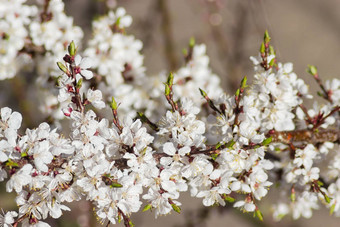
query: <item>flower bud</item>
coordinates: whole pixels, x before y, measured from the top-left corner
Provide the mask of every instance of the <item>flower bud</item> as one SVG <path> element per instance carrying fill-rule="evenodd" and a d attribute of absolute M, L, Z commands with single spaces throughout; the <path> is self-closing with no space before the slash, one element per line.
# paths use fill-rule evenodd
<path fill-rule="evenodd" d="M 72 57 L 75 56 L 76 52 L 76 50 L 74 42 L 72 41 L 68 47 L 68 51 L 70 56 Z"/>
<path fill-rule="evenodd" d="M 247 77 L 246 76 L 242 79 L 241 84 L 241 89 L 243 89 L 247 87 L 246 82 L 247 84 Z"/>
<path fill-rule="evenodd" d="M 316 67 L 312 65 L 308 65 L 307 72 L 314 76 L 318 75 L 317 74 L 317 68 Z"/>
<path fill-rule="evenodd" d="M 168 84 L 165 84 L 165 96 L 169 96 L 170 94 L 170 88 Z"/>
<path fill-rule="evenodd" d="M 167 80 L 167 84 L 169 85 L 170 88 L 173 84 L 173 81 L 174 77 L 172 72 L 170 72 Z"/>
<path fill-rule="evenodd" d="M 57 64 L 60 70 L 67 74 L 68 73 L 68 69 L 67 68 L 63 63 L 59 62 L 57 62 Z"/>
<path fill-rule="evenodd" d="M 192 48 L 194 47 L 195 43 L 195 38 L 193 37 L 191 37 L 189 43 L 189 47 Z"/>
<path fill-rule="evenodd" d="M 270 42 L 271 38 L 269 35 L 268 30 L 266 30 L 264 36 L 264 43 L 266 44 Z"/>
<path fill-rule="evenodd" d="M 112 102 L 111 100 L 110 105 L 111 109 L 116 110 L 117 110 L 118 107 L 116 102 L 113 96 L 112 98 Z"/>
<path fill-rule="evenodd" d="M 200 88 L 199 89 L 199 90 L 202 96 L 205 98 L 207 97 L 207 93 L 203 90 Z"/>

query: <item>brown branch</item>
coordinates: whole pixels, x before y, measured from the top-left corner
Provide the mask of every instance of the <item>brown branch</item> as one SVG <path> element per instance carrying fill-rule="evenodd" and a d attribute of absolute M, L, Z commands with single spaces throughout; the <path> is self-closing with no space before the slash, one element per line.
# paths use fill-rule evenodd
<path fill-rule="evenodd" d="M 320 143 L 327 142 L 334 142 L 339 143 L 340 137 L 340 130 L 321 129 L 317 131 L 306 130 L 286 131 L 277 132 L 277 131 L 269 133 L 269 136 L 273 137 L 272 138 L 272 142 L 279 142 L 287 144 L 289 144 L 293 142 L 298 142 L 315 144 Z"/>

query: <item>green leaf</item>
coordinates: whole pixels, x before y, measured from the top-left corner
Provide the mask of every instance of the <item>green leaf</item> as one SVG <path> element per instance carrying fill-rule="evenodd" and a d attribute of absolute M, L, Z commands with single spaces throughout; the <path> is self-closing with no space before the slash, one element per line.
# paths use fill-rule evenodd
<path fill-rule="evenodd" d="M 263 54 L 265 53 L 265 45 L 263 41 L 261 44 L 260 51 L 260 53 Z"/>
<path fill-rule="evenodd" d="M 269 48 L 269 54 L 271 55 L 275 55 L 275 51 L 273 47 L 273 46 L 270 45 Z"/>
<path fill-rule="evenodd" d="M 77 83 L 76 86 L 77 89 L 80 89 L 82 86 L 83 79 L 81 78 L 80 78 Z"/>
<path fill-rule="evenodd" d="M 325 193 L 324 196 L 326 203 L 330 204 L 328 203 L 330 203 L 330 199 Z"/>
<path fill-rule="evenodd" d="M 333 214 L 335 209 L 336 203 L 335 203 L 331 206 L 330 211 L 330 215 L 332 215 Z"/>
<path fill-rule="evenodd" d="M 235 92 L 235 96 L 237 96 L 237 98 L 240 94 L 240 89 L 237 89 L 236 94 Z"/>
<path fill-rule="evenodd" d="M 68 51 L 71 57 L 75 56 L 76 50 L 74 42 L 72 41 L 68 47 Z"/>
<path fill-rule="evenodd" d="M 185 48 L 183 48 L 182 51 L 183 55 L 186 56 L 188 55 L 188 50 Z"/>
<path fill-rule="evenodd" d="M 295 202 L 296 198 L 296 197 L 295 193 L 291 193 L 290 198 L 292 202 Z"/>
<path fill-rule="evenodd" d="M 193 37 L 191 37 L 189 43 L 189 47 L 192 48 L 194 47 L 195 43 L 195 38 Z"/>
<path fill-rule="evenodd" d="M 181 211 L 181 208 L 175 204 L 173 202 L 171 205 L 174 211 L 178 213 L 182 212 Z"/>
<path fill-rule="evenodd" d="M 18 163 L 14 162 L 10 159 L 8 159 L 7 163 L 6 161 L 6 166 L 11 167 L 18 167 L 19 166 Z"/>
<path fill-rule="evenodd" d="M 318 179 L 317 183 L 319 187 L 321 187 L 325 184 L 319 180 Z"/>
<path fill-rule="evenodd" d="M 266 30 L 264 36 L 264 43 L 269 43 L 271 39 L 271 37 L 269 35 L 268 30 Z"/>
<path fill-rule="evenodd" d="M 266 139 L 262 141 L 262 145 L 265 146 L 269 145 L 272 141 L 272 137 L 268 137 L 270 138 L 266 138 Z"/>
<path fill-rule="evenodd" d="M 269 66 L 272 66 L 270 67 L 274 66 L 275 62 L 275 58 L 272 58 L 270 62 L 269 61 Z"/>
<path fill-rule="evenodd" d="M 200 88 L 199 89 L 199 90 L 202 96 L 205 98 L 207 97 L 207 93 L 203 90 Z"/>
<path fill-rule="evenodd" d="M 165 84 L 165 96 L 169 96 L 170 94 L 170 88 L 168 84 Z"/>
<path fill-rule="evenodd" d="M 130 225 L 128 226 L 133 227 L 135 226 L 130 219 L 129 224 Z"/>
<path fill-rule="evenodd" d="M 123 185 L 117 182 L 113 182 L 110 186 L 112 188 L 119 188 L 123 187 Z"/>
<path fill-rule="evenodd" d="M 115 97 L 112 97 L 112 101 L 110 103 L 111 109 L 116 110 L 117 110 L 117 104 L 114 98 Z"/>
<path fill-rule="evenodd" d="M 216 160 L 216 158 L 220 155 L 216 153 L 214 153 L 209 156 L 214 160 Z"/>
<path fill-rule="evenodd" d="M 57 62 L 57 67 L 58 65 L 59 69 L 65 73 L 68 73 L 68 69 L 67 68 L 63 63 L 59 62 Z"/>
<path fill-rule="evenodd" d="M 263 217 L 261 211 L 258 209 L 256 209 L 255 213 L 257 217 L 258 217 L 260 221 L 263 221 Z"/>
<path fill-rule="evenodd" d="M 119 28 L 119 26 L 121 21 L 121 17 L 118 17 L 115 23 Z"/>
<path fill-rule="evenodd" d="M 233 140 L 229 141 L 226 145 L 226 147 L 230 149 L 230 148 L 234 147 L 233 146 L 236 142 Z"/>
<path fill-rule="evenodd" d="M 242 79 L 241 84 L 241 89 L 242 89 L 246 88 L 247 84 L 246 86 L 247 81 L 247 77 L 246 76 Z"/>
<path fill-rule="evenodd" d="M 173 84 L 173 82 L 174 76 L 172 72 L 170 72 L 167 80 L 167 84 L 169 85 L 170 88 Z"/>
<path fill-rule="evenodd" d="M 144 212 L 151 209 L 152 207 L 152 205 L 151 204 L 147 204 L 147 206 L 146 204 L 142 211 L 143 212 Z"/>
<path fill-rule="evenodd" d="M 224 141 L 223 143 L 218 142 L 220 143 L 217 143 L 215 147 L 216 149 L 220 148 L 224 143 L 225 145 Z"/>
<path fill-rule="evenodd" d="M 225 201 L 229 202 L 230 203 L 236 202 L 234 201 L 236 200 L 232 197 L 225 194 L 224 193 L 224 197 L 223 197 Z"/>

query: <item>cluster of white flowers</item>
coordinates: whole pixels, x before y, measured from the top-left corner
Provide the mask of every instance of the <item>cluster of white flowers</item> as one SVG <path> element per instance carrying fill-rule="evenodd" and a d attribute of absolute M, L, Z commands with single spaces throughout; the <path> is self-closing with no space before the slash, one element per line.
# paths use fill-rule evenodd
<path fill-rule="evenodd" d="M 0 2 L 0 51 L 1 55 L 0 62 L 0 78 L 1 80 L 14 77 L 16 74 L 27 60 L 27 56 L 20 55 L 19 53 L 24 47 L 29 33 L 27 27 L 31 22 L 33 16 L 37 15 L 38 10 L 36 6 L 30 6 L 23 4 L 27 1 L 21 0 L 4 0 Z"/>
<path fill-rule="evenodd" d="M 58 119 L 66 118 L 70 125 L 69 136 L 63 134 L 46 122 L 41 123 L 37 128 L 20 133 L 22 118 L 21 114 L 6 107 L 0 108 L 0 181 L 6 181 L 6 192 L 17 192 L 16 203 L 20 209 L 0 214 L 0 226 L 49 226 L 44 220 L 48 217 L 59 218 L 63 211 L 71 210 L 65 203 L 86 199 L 93 204 L 95 213 L 101 223 L 114 223 L 123 219 L 126 226 L 133 226 L 130 217 L 132 213 L 150 210 L 157 216 L 181 211 L 180 193 L 188 191 L 192 197 L 201 198 L 204 206 L 221 205 L 236 201 L 233 206 L 245 212 L 253 212 L 261 221 L 260 203 L 274 183 L 281 189 L 280 197 L 273 207 L 274 219 L 279 220 L 290 212 L 294 219 L 312 217 L 312 210 L 320 208 L 319 200 L 336 215 L 340 217 L 340 146 L 340 80 L 334 79 L 323 84 L 314 66 L 309 66 L 309 71 L 320 86 L 325 104 L 315 103 L 310 110 L 304 104 L 304 100 L 312 97 L 305 82 L 295 74 L 291 63 L 279 63 L 269 42 L 270 38 L 266 31 L 259 56 L 250 58 L 254 64 L 254 82 L 248 86 L 246 76 L 233 96 L 224 94 L 218 77 L 212 73 L 204 44 L 196 45 L 191 41 L 185 59 L 185 65 L 167 77 L 165 73 L 155 76 L 147 76 L 143 65 L 142 42 L 124 32 L 133 20 L 122 7 L 112 11 L 93 22 L 93 35 L 81 58 L 80 51 L 75 44 L 81 41 L 83 34 L 80 28 L 73 25 L 73 19 L 64 13 L 64 3 L 60 0 L 38 1 L 38 7 L 26 5 L 24 0 L 6 1 L 0 2 L 0 79 L 12 77 L 21 69 L 16 63 L 20 56 L 30 56 L 30 63 L 38 66 L 37 85 L 44 90 L 45 105 L 40 109 Z M 58 88 L 50 88 L 55 85 L 48 82 L 48 78 L 54 78 Z M 109 109 L 113 112 L 110 118 L 104 117 Z"/>

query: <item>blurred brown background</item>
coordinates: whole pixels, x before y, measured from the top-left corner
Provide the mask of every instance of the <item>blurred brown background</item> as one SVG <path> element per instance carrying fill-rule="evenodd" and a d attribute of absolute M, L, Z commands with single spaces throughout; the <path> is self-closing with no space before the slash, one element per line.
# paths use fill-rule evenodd
<path fill-rule="evenodd" d="M 310 84 L 313 91 L 318 87 L 305 70 L 308 64 L 317 65 L 321 78 L 340 78 L 340 73 L 337 67 L 340 62 L 340 0 L 188 0 L 119 0 L 116 5 L 125 7 L 134 20 L 132 27 L 127 29 L 127 33 L 134 35 L 144 43 L 145 65 L 147 69 L 147 74 L 156 74 L 162 70 L 174 70 L 183 64 L 182 49 L 187 47 L 190 37 L 195 37 L 197 43 L 205 43 L 213 71 L 221 77 L 226 92 L 234 92 L 242 76 L 247 75 L 250 80 L 252 76 L 252 65 L 248 56 L 257 55 L 264 32 L 268 28 L 279 62 L 292 62 L 296 73 Z M 271 189 L 268 196 L 262 201 L 261 210 L 264 215 L 264 222 L 260 222 L 250 215 L 240 213 L 234 209 L 213 207 L 207 209 L 203 208 L 201 199 L 193 199 L 187 194 L 183 194 L 180 200 L 183 204 L 181 214 L 173 213 L 164 217 L 154 218 L 154 214 L 149 212 L 133 215 L 132 220 L 137 227 L 152 227 L 161 226 L 165 227 L 222 226 L 290 226 L 294 227 L 307 226 L 339 226 L 340 219 L 329 216 L 327 210 L 323 209 L 316 211 L 310 220 L 302 219 L 293 222 L 290 217 L 285 217 L 282 222 L 278 223 L 273 222 L 270 211 L 270 203 L 275 200 L 276 193 L 275 189 Z M 75 17 L 75 23 L 83 28 L 87 39 L 91 36 L 91 21 L 93 17 L 106 11 L 104 1 L 88 0 L 64 0 L 67 6 L 67 13 Z M 78 223 L 82 227 L 95 225 L 95 218 L 91 217 L 91 208 L 84 202 L 74 204 L 73 212 L 65 212 L 65 218 L 52 224 L 56 226 L 74 226 Z M 0 202 L 1 207 L 10 209 L 10 205 L 3 200 L 3 193 Z"/>

